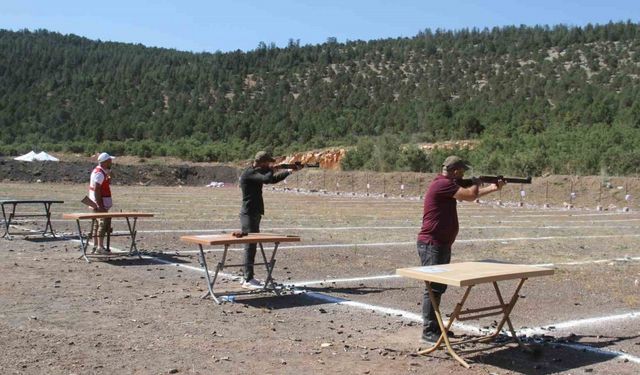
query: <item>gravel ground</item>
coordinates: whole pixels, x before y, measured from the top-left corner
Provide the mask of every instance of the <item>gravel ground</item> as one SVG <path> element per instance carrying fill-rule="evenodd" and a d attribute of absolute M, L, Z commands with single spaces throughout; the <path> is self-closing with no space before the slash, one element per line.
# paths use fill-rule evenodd
<path fill-rule="evenodd" d="M 467 371 L 442 351 L 430 356 L 415 356 L 420 332 L 419 314 L 422 286 L 416 281 L 394 277 L 373 280 L 372 276 L 393 275 L 396 268 L 418 265 L 415 243 L 422 209 L 420 200 L 410 199 L 298 193 L 291 191 L 265 191 L 266 213 L 262 231 L 301 235 L 302 242 L 281 247 L 274 275 L 279 282 L 306 284 L 306 293 L 237 297 L 236 302 L 219 305 L 199 298 L 207 287 L 195 254 L 196 247 L 179 241 L 181 235 L 227 232 L 238 229 L 239 191 L 234 186 L 217 189 L 198 187 L 114 186 L 115 210 L 155 212 L 155 218 L 139 221 L 138 247 L 149 254 L 143 260 L 123 258 L 87 263 L 79 258 L 78 243 L 72 239 L 75 223 L 61 219 L 61 213 L 84 211 L 79 201 L 86 189 L 85 184 L 50 184 L 0 183 L 0 196 L 19 198 L 56 197 L 67 203 L 53 207 L 55 230 L 63 237 L 55 240 L 29 236 L 0 241 L 0 338 L 3 342 L 2 374 L 216 373 L 333 373 L 356 374 L 419 373 L 486 374 L 526 373 L 531 374 L 569 373 L 636 374 L 640 371 L 640 265 L 640 215 L 636 212 L 505 206 L 469 203 L 460 204 L 461 231 L 451 261 L 492 260 L 528 264 L 553 264 L 555 275 L 527 280 L 512 316 L 515 329 L 528 335 L 526 341 L 535 348 L 533 356 L 512 345 L 465 356 L 473 366 Z M 443 298 L 443 311 L 451 311 L 463 291 L 451 286 Z M 469 306 L 496 296 L 484 285 L 471 294 Z M 488 318 L 457 326 L 456 333 L 465 335 L 464 327 L 480 328 L 492 326 L 493 320 Z M 223 278 L 220 288 L 235 291 L 239 282 Z M 38 228 L 44 222 L 30 220 L 19 223 L 21 228 Z M 218 248 L 206 253 L 210 267 L 221 254 Z M 112 246 L 124 248 L 128 241 L 116 237 Z M 501 288 L 508 296 L 514 286 L 506 282 Z M 237 247 L 229 255 L 235 260 L 242 259 Z M 114 230 L 125 231 L 125 223 L 117 221 Z M 334 303 L 340 300 L 358 302 L 358 306 Z M 395 309 L 396 313 L 385 313 L 381 308 Z"/>

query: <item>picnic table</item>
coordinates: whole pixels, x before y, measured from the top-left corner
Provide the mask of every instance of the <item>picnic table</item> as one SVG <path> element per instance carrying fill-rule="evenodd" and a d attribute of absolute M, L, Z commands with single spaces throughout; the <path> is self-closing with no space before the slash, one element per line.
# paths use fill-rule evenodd
<path fill-rule="evenodd" d="M 137 255 L 141 260 L 141 257 L 136 244 L 136 238 L 137 234 L 136 227 L 138 218 L 147 217 L 153 217 L 154 213 L 134 212 L 93 212 L 89 213 L 73 213 L 63 214 L 63 219 L 69 219 L 76 220 L 79 238 L 81 244 L 82 256 L 88 263 L 87 250 L 90 236 L 92 235 L 95 225 L 97 225 L 97 220 L 108 218 L 124 218 L 126 221 L 129 233 L 123 236 L 130 236 L 130 245 L 128 255 Z M 89 233 L 85 242 L 85 237 L 83 234 L 81 224 L 81 220 L 91 220 L 91 225 Z M 106 231 L 107 249 L 110 249 L 110 239 L 113 235 L 110 228 Z"/>
<path fill-rule="evenodd" d="M 488 262 L 463 262 L 457 263 L 397 269 L 396 274 L 409 278 L 425 281 L 435 312 L 438 324 L 442 332 L 438 340 L 432 347 L 419 351 L 418 354 L 428 354 L 439 348 L 444 343 L 449 354 L 468 369 L 470 365 L 456 353 L 452 346 L 460 345 L 475 342 L 490 342 L 497 338 L 505 324 L 506 324 L 513 340 L 524 349 L 528 350 L 518 338 L 509 317 L 519 297 L 519 292 L 527 278 L 551 275 L 555 273 L 553 269 L 527 265 L 522 265 Z M 494 332 L 488 335 L 464 340 L 453 341 L 449 339 L 448 333 L 454 321 L 477 319 L 502 314 L 502 318 L 499 322 Z M 459 303 L 457 303 L 451 314 L 447 326 L 443 321 L 439 305 L 434 296 L 431 283 L 438 283 L 461 287 L 467 287 Z M 499 303 L 495 305 L 463 310 L 462 309 L 473 287 L 485 283 L 492 283 Z M 498 286 L 498 281 L 519 280 L 518 284 L 511 298 L 506 303 Z M 466 353 L 484 350 L 484 349 L 465 350 Z"/>
<path fill-rule="evenodd" d="M 5 227 L 5 232 L 2 237 L 7 239 L 11 239 L 10 226 L 14 218 L 19 217 L 46 217 L 46 222 L 44 231 L 42 232 L 42 236 L 46 236 L 47 232 L 50 231 L 51 235 L 55 237 L 51 222 L 51 208 L 52 204 L 63 204 L 65 201 L 52 199 L 0 199 L 0 203 Z M 41 205 L 44 209 L 44 213 L 36 213 L 32 212 L 22 213 L 16 213 L 16 208 L 20 205 Z M 11 206 L 10 210 L 6 209 Z"/>
<path fill-rule="evenodd" d="M 209 296 L 218 304 L 222 303 L 218 297 L 230 294 L 243 294 L 241 293 L 214 293 L 214 287 L 219 273 L 226 267 L 243 267 L 245 264 L 225 264 L 230 245 L 241 244 L 254 243 L 258 244 L 263 261 L 263 263 L 254 263 L 254 266 L 264 265 L 266 269 L 267 275 L 263 288 L 253 292 L 273 292 L 278 295 L 279 291 L 278 287 L 273 279 L 272 275 L 275 263 L 275 258 L 279 244 L 283 242 L 300 242 L 300 237 L 296 236 L 265 233 L 250 233 L 240 237 L 236 237 L 231 234 L 182 236 L 180 239 L 185 242 L 190 243 L 197 244 L 199 248 L 199 258 L 200 264 L 203 268 L 207 280 L 208 290 L 201 298 Z M 210 276 L 205 257 L 203 246 L 214 246 L 216 245 L 224 247 L 222 256 L 215 269 L 213 277 Z M 264 243 L 273 243 L 273 250 L 268 261 L 264 248 Z M 251 292 L 244 292 L 244 294 L 250 294 Z"/>

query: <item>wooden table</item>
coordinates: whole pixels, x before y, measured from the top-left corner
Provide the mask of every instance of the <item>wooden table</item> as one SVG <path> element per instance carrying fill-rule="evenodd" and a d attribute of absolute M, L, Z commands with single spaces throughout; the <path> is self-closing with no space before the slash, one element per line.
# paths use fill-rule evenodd
<path fill-rule="evenodd" d="M 129 235 L 131 240 L 128 255 L 137 255 L 140 259 L 141 257 L 136 244 L 136 237 L 137 233 L 136 229 L 137 219 L 143 217 L 153 217 L 154 213 L 132 212 L 93 212 L 89 213 L 73 213 L 63 214 L 63 219 L 69 219 L 76 220 L 78 232 L 84 259 L 89 262 L 86 251 L 92 233 L 97 220 L 109 218 L 122 218 L 126 219 Z M 80 222 L 82 220 L 91 220 L 91 228 L 89 232 L 89 235 L 86 240 L 84 239 Z M 110 249 L 111 228 L 108 228 L 106 232 L 107 238 L 107 249 Z"/>
<path fill-rule="evenodd" d="M 518 299 L 520 290 L 527 279 L 532 277 L 552 275 L 555 270 L 535 266 L 485 262 L 464 262 L 458 263 L 419 267 L 396 269 L 397 274 L 406 277 L 425 281 L 432 304 L 434 308 L 438 324 L 441 328 L 442 334 L 432 347 L 418 352 L 418 354 L 428 354 L 439 348 L 443 342 L 451 356 L 468 369 L 470 365 L 456 353 L 452 346 L 474 342 L 486 342 L 494 340 L 499 334 L 506 322 L 513 339 L 522 347 L 528 350 L 518 338 L 509 317 Z M 447 333 L 456 319 L 461 321 L 481 318 L 495 315 L 502 315 L 502 318 L 496 328 L 495 332 L 486 336 L 452 342 L 449 338 Z M 451 314 L 447 325 L 444 324 L 438 303 L 435 297 L 430 283 L 438 283 L 467 288 L 461 300 L 455 307 Z M 499 304 L 478 308 L 461 310 L 474 285 L 492 282 Z M 497 281 L 520 280 L 513 294 L 508 303 L 503 299 Z M 479 351 L 484 349 L 476 349 L 468 352 Z"/>
<path fill-rule="evenodd" d="M 208 287 L 208 292 L 203 295 L 202 298 L 209 296 L 219 305 L 221 301 L 218 297 L 228 294 L 240 294 L 238 293 L 214 293 L 214 287 L 218 274 L 226 267 L 244 267 L 244 264 L 225 264 L 227 257 L 229 246 L 236 244 L 258 244 L 263 259 L 263 263 L 254 263 L 254 266 L 259 265 L 265 265 L 267 274 L 263 288 L 257 292 L 272 291 L 278 294 L 278 290 L 272 276 L 275 263 L 275 258 L 279 244 L 283 242 L 299 242 L 301 237 L 266 233 L 251 233 L 239 238 L 230 234 L 210 235 L 182 236 L 180 239 L 185 242 L 199 245 L 199 261 L 204 270 L 207 279 Z M 221 260 L 217 264 L 213 277 L 211 279 L 208 269 L 203 248 L 203 246 L 214 246 L 221 245 L 224 249 Z M 269 261 L 267 259 L 263 245 L 265 243 L 273 243 L 274 247 Z M 246 291 L 244 294 L 251 293 Z"/>
<path fill-rule="evenodd" d="M 5 232 L 2 237 L 4 238 L 11 239 L 10 226 L 13 219 L 17 217 L 46 217 L 46 223 L 45 228 L 41 235 L 45 236 L 49 230 L 53 237 L 55 237 L 51 222 L 51 205 L 55 203 L 58 204 L 62 204 L 65 202 L 61 200 L 45 199 L 1 199 L 0 204 L 5 226 Z M 16 207 L 19 205 L 43 205 L 44 209 L 44 213 L 40 214 L 36 213 L 16 213 Z M 4 206 L 12 206 L 7 218 L 7 211 Z"/>

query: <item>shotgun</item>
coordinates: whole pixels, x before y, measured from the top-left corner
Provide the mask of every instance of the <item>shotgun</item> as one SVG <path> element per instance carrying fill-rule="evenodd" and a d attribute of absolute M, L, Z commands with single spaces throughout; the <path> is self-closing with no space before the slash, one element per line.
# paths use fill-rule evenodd
<path fill-rule="evenodd" d="M 470 179 L 460 179 L 456 180 L 459 186 L 464 187 L 469 187 L 475 184 L 485 183 L 488 184 L 494 184 L 501 180 L 508 183 L 531 184 L 532 180 L 530 176 L 526 178 L 510 177 L 505 177 L 501 175 L 495 176 L 485 176 L 473 177 Z"/>
<path fill-rule="evenodd" d="M 294 169 L 298 170 L 304 168 L 318 168 L 320 167 L 319 163 L 312 164 L 306 163 L 302 163 L 299 161 L 297 161 L 293 163 L 287 163 L 279 164 L 272 167 L 275 169 Z"/>

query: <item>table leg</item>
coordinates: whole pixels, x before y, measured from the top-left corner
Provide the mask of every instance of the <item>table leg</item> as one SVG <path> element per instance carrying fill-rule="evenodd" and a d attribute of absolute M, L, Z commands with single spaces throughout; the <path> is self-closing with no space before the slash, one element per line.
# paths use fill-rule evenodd
<path fill-rule="evenodd" d="M 208 291 L 200 298 L 205 298 L 210 295 L 217 304 L 221 304 L 221 302 L 215 295 L 213 289 L 219 272 L 223 270 L 229 246 L 228 244 L 225 244 L 223 254 L 221 261 L 217 265 L 212 279 L 209 273 L 202 245 L 199 243 L 199 258 L 201 265 L 204 269 L 208 287 Z"/>
<path fill-rule="evenodd" d="M 269 285 L 276 295 L 280 295 L 272 276 L 274 268 L 275 262 L 275 258 L 279 244 L 279 242 L 274 242 L 274 248 L 269 261 L 267 263 L 266 255 L 264 251 L 263 244 L 259 243 L 264 263 L 267 271 L 267 275 L 263 289 L 265 291 Z"/>
<path fill-rule="evenodd" d="M 450 328 L 460 312 L 473 286 L 468 287 L 461 301 L 456 306 L 450 317 L 447 326 L 444 325 L 438 303 L 433 292 L 430 282 L 427 282 L 427 287 L 430 299 L 435 311 L 437 322 L 442 332 L 440 337 L 433 347 L 418 352 L 418 354 L 427 354 L 434 351 L 441 345 L 443 341 L 449 354 L 466 368 L 470 368 L 470 365 L 456 353 L 452 347 L 448 337 L 448 332 Z"/>
<path fill-rule="evenodd" d="M 111 221 L 108 221 L 109 223 L 108 227 L 106 229 L 106 239 L 107 245 L 106 243 L 106 248 L 109 252 L 111 251 L 110 246 L 111 228 Z M 106 221 L 106 217 L 105 219 L 101 219 L 105 221 Z M 106 224 L 105 225 L 106 227 Z"/>
<path fill-rule="evenodd" d="M 126 217 L 126 220 L 130 235 L 131 241 L 129 252 L 129 255 L 133 255 L 135 250 L 135 254 L 140 258 L 138 259 L 142 259 L 142 258 L 136 244 L 136 238 L 137 234 L 136 227 L 137 221 L 137 217 L 134 217 L 133 224 L 133 226 L 131 223 L 129 217 Z"/>
<path fill-rule="evenodd" d="M 495 335 L 497 336 L 506 322 L 512 337 L 518 344 L 522 348 L 526 350 L 530 351 L 530 349 L 524 345 L 518 337 L 512 324 L 509 317 L 519 297 L 519 293 L 524 283 L 528 279 L 524 278 L 520 280 L 520 281 L 508 305 L 504 309 L 504 315 L 502 319 L 498 325 Z M 498 286 L 497 282 L 493 282 L 494 288 L 496 292 L 500 304 L 504 305 L 504 301 L 501 293 Z"/>
<path fill-rule="evenodd" d="M 44 202 L 44 206 L 47 220 L 43 234 L 43 236 L 46 236 L 47 231 L 50 230 L 52 237 L 56 237 L 52 227 L 50 210 L 52 203 L 50 202 Z"/>
<path fill-rule="evenodd" d="M 81 244 L 82 256 L 87 262 L 90 262 L 86 254 L 86 250 L 89 244 L 89 239 L 88 237 L 86 243 L 83 237 L 81 228 L 80 219 L 77 219 L 76 222 L 78 230 L 79 239 Z M 90 233 L 94 232 L 93 231 L 93 222 L 92 220 L 91 231 Z"/>
<path fill-rule="evenodd" d="M 6 215 L 4 202 L 3 204 L 0 205 L 2 210 L 3 220 L 4 220 L 5 232 L 2 237 L 4 238 L 11 239 L 9 232 L 10 220 L 8 220 Z"/>

